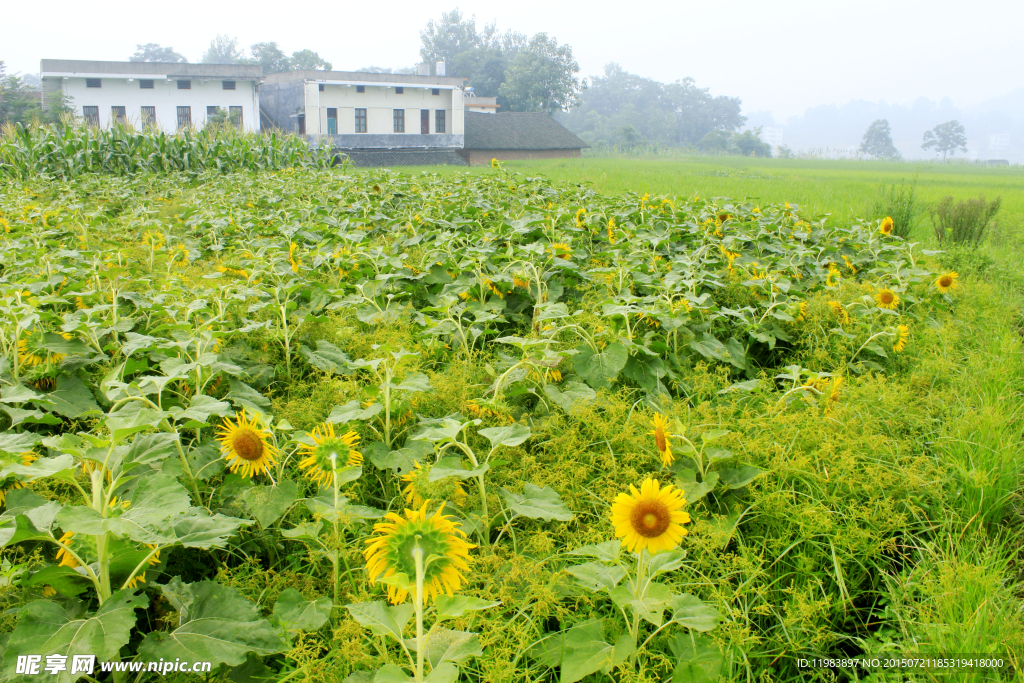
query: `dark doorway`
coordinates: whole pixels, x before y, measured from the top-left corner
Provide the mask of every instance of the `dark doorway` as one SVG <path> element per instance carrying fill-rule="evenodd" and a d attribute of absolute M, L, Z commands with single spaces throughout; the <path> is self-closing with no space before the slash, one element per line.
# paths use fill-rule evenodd
<path fill-rule="evenodd" d="M 421 109 L 421 134 L 429 134 L 430 113 L 430 109 Z"/>
<path fill-rule="evenodd" d="M 306 131 L 305 118 L 304 114 L 301 114 L 297 117 L 298 121 L 298 135 L 305 135 Z"/>

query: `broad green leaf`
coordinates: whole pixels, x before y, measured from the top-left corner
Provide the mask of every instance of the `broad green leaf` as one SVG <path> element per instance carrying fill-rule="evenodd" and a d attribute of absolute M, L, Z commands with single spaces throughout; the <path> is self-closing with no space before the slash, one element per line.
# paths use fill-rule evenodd
<path fill-rule="evenodd" d="M 696 631 L 706 632 L 714 629 L 722 619 L 720 613 L 713 607 L 705 603 L 695 596 L 688 594 L 673 595 L 669 601 L 672 612 L 671 621 Z"/>
<path fill-rule="evenodd" d="M 109 414 L 104 423 L 110 432 L 112 441 L 117 443 L 136 433 L 157 427 L 164 418 L 170 416 L 167 412 L 144 407 L 142 403 L 134 401 L 128 403 L 117 412 Z"/>
<path fill-rule="evenodd" d="M 709 493 L 713 491 L 719 480 L 719 476 L 718 472 L 712 472 L 708 473 L 703 482 L 696 482 L 696 474 L 693 470 L 687 469 L 681 469 L 676 477 L 676 484 L 681 491 L 686 502 L 691 505 L 696 502 L 702 499 Z"/>
<path fill-rule="evenodd" d="M 664 623 L 664 610 L 668 608 L 673 596 L 670 588 L 663 584 L 653 582 L 647 585 L 647 589 L 642 599 L 635 598 L 631 589 L 628 585 L 620 585 L 610 591 L 610 596 L 615 604 L 621 607 L 627 607 L 643 619 L 659 627 Z"/>
<path fill-rule="evenodd" d="M 146 465 L 152 465 L 177 454 L 177 434 L 161 432 L 152 434 L 136 435 L 129 449 L 122 459 L 122 469 L 127 472 L 137 466 Z"/>
<path fill-rule="evenodd" d="M 66 355 L 66 356 L 92 354 L 95 350 L 80 340 L 76 339 L 66 339 L 61 334 L 49 333 L 44 334 L 42 347 L 49 351 Z"/>
<path fill-rule="evenodd" d="M 285 651 L 290 647 L 279 631 L 265 619 L 260 618 L 256 605 L 241 595 L 236 589 L 211 581 L 183 584 L 179 581 L 162 588 L 169 601 L 179 609 L 179 626 L 172 631 L 154 631 L 147 634 L 138 648 L 139 659 L 151 661 L 181 659 L 211 661 L 215 667 L 220 664 L 235 666 L 243 664 L 249 652 L 265 656 Z"/>
<path fill-rule="evenodd" d="M 482 655 L 482 649 L 476 633 L 452 630 L 444 628 L 437 628 L 426 641 L 426 657 L 432 668 L 436 668 L 443 662 L 448 661 L 457 663 L 462 662 L 471 657 Z M 416 652 L 416 639 L 406 639 L 405 642 L 410 651 Z"/>
<path fill-rule="evenodd" d="M 675 570 L 682 566 L 687 555 L 685 550 L 679 548 L 657 553 L 651 557 L 648 567 L 651 576 L 655 576 Z"/>
<path fill-rule="evenodd" d="M 414 679 L 406 673 L 404 669 L 392 664 L 386 664 L 376 672 L 372 679 L 373 683 L 406 683 Z"/>
<path fill-rule="evenodd" d="M 449 596 L 443 594 L 438 596 L 435 601 L 438 618 L 454 618 L 462 616 L 465 612 L 484 610 L 500 605 L 500 602 L 483 600 L 479 598 L 459 595 Z"/>
<path fill-rule="evenodd" d="M 54 415 L 38 410 L 25 410 L 8 406 L 0 406 L 0 409 L 10 417 L 10 427 L 15 427 L 26 424 L 46 424 L 55 426 L 62 424 L 62 420 Z"/>
<path fill-rule="evenodd" d="M 718 429 L 713 429 L 704 432 L 701 434 L 701 438 L 704 443 L 710 443 L 719 439 L 730 433 L 730 430 Z"/>
<path fill-rule="evenodd" d="M 50 538 L 48 532 L 49 524 L 40 529 L 27 514 L 12 514 L 8 509 L 0 521 L 0 548 L 27 540 L 41 540 Z M 54 502 L 36 509 L 30 512 L 43 512 L 52 519 L 59 511 L 59 503 Z"/>
<path fill-rule="evenodd" d="M 459 676 L 459 670 L 453 663 L 445 661 L 432 670 L 424 679 L 424 683 L 457 683 Z"/>
<path fill-rule="evenodd" d="M 584 345 L 578 347 L 578 352 L 573 359 L 573 364 L 576 371 L 590 386 L 596 389 L 606 387 L 616 379 L 626 364 L 628 357 L 627 349 L 618 342 L 613 342 L 601 351 L 595 352 L 591 347 Z"/>
<path fill-rule="evenodd" d="M 354 619 L 360 624 L 370 629 L 374 635 L 389 635 L 399 641 L 403 639 L 402 630 L 412 615 L 413 607 L 410 603 L 404 603 L 400 605 L 390 607 L 382 601 L 355 603 L 346 606 Z"/>
<path fill-rule="evenodd" d="M 69 597 L 78 595 L 93 586 L 92 582 L 84 575 L 67 566 L 50 565 L 36 572 L 24 582 L 26 586 L 51 586 L 61 595 Z"/>
<path fill-rule="evenodd" d="M 427 375 L 423 373 L 412 373 L 404 378 L 398 385 L 390 385 L 394 389 L 412 392 L 423 392 L 430 391 L 431 387 Z"/>
<path fill-rule="evenodd" d="M 727 488 L 731 490 L 741 488 L 749 484 L 764 473 L 766 471 L 751 465 L 742 465 L 735 468 L 728 468 L 720 467 L 716 470 Z"/>
<path fill-rule="evenodd" d="M 597 394 L 591 387 L 581 382 L 570 381 L 561 387 L 551 384 L 546 384 L 543 390 L 546 396 L 569 414 L 576 405 L 584 405 L 595 399 Z"/>
<path fill-rule="evenodd" d="M 571 551 L 567 554 L 588 557 L 594 557 L 600 560 L 607 562 L 615 561 L 619 556 L 622 548 L 622 543 L 618 540 L 613 540 L 598 544 L 587 545 Z"/>
<path fill-rule="evenodd" d="M 336 424 L 343 424 L 357 420 L 367 420 L 377 415 L 382 412 L 383 406 L 378 403 L 371 404 L 364 409 L 358 400 L 351 400 L 343 406 L 335 406 L 326 420 L 326 422 Z"/>
<path fill-rule="evenodd" d="M 298 487 L 295 482 L 288 480 L 282 480 L 277 485 L 265 486 L 254 486 L 246 491 L 241 498 L 243 502 L 263 528 L 267 528 L 283 516 L 298 498 Z"/>
<path fill-rule="evenodd" d="M 512 425 L 482 429 L 478 433 L 488 439 L 491 444 L 492 450 L 500 446 L 514 447 L 520 445 L 530 438 L 531 434 L 530 427 L 516 423 Z"/>
<path fill-rule="evenodd" d="M 351 358 L 343 351 L 325 340 L 317 340 L 316 345 L 316 352 L 305 346 L 299 346 L 299 352 L 311 366 L 321 371 L 339 375 L 349 375 L 353 372 L 350 368 Z"/>
<path fill-rule="evenodd" d="M 49 405 L 50 401 L 42 394 L 22 384 L 4 387 L 0 394 L 0 403 L 22 403 L 30 401 L 38 405 Z"/>
<path fill-rule="evenodd" d="M 233 412 L 231 406 L 228 402 L 218 400 L 212 397 L 201 394 L 193 397 L 190 402 L 189 408 L 175 415 L 175 419 L 179 421 L 188 420 L 193 420 L 200 423 L 207 424 L 211 414 L 223 417 L 229 415 Z"/>
<path fill-rule="evenodd" d="M 292 528 L 282 530 L 282 537 L 303 541 L 309 543 L 317 543 L 319 539 L 319 535 L 324 523 L 320 519 L 313 522 L 305 522 L 298 524 Z"/>
<path fill-rule="evenodd" d="M 65 606 L 49 601 L 34 601 L 22 608 L 21 618 L 8 640 L 4 660 L 4 670 L 8 679 L 14 676 L 18 655 L 37 654 L 49 655 L 56 654 L 67 656 L 69 664 L 74 655 L 94 655 L 101 661 L 116 659 L 121 648 L 128 643 L 131 631 L 136 621 L 135 609 L 143 609 L 149 604 L 146 594 L 135 595 L 129 590 L 115 592 L 90 616 L 82 615 L 81 603 L 72 600 Z M 69 683 L 80 676 L 71 674 L 71 666 L 56 676 L 58 683 Z"/>
<path fill-rule="evenodd" d="M 27 466 L 17 463 L 9 465 L 0 470 L 0 480 L 12 474 L 17 475 L 22 482 L 29 482 L 52 476 L 58 473 L 73 469 L 75 465 L 73 456 L 66 454 L 51 458 L 42 458 Z"/>
<path fill-rule="evenodd" d="M 461 467 L 450 467 L 445 465 L 446 461 L 451 463 L 451 459 L 445 458 L 431 469 L 429 477 L 429 481 L 437 481 L 450 476 L 454 476 L 464 480 L 470 478 L 479 476 L 489 471 L 490 465 L 486 462 L 478 468 L 470 470 L 466 470 Z"/>
<path fill-rule="evenodd" d="M 501 494 L 512 511 L 518 515 L 534 519 L 569 521 L 573 519 L 573 515 L 564 504 L 559 495 L 554 489 L 547 487 L 538 487 L 529 482 L 525 482 L 523 494 L 516 494 L 505 489 L 501 489 Z"/>
<path fill-rule="evenodd" d="M 161 530 L 161 539 L 169 539 L 186 547 L 206 548 L 221 547 L 227 545 L 228 539 L 236 533 L 240 527 L 250 524 L 248 520 L 217 514 L 211 515 L 199 508 L 191 508 L 190 513 L 175 521 L 173 526 L 168 530 Z"/>
<path fill-rule="evenodd" d="M 269 418 L 271 407 L 271 401 L 258 391 L 233 377 L 229 377 L 230 392 L 224 397 L 237 406 L 244 409 L 251 414 L 261 414 Z"/>
<path fill-rule="evenodd" d="M 674 639 L 669 642 L 670 648 L 678 661 L 670 683 L 717 683 L 720 679 L 720 675 L 724 660 L 719 646 L 708 638 L 687 633 L 677 633 Z"/>
<path fill-rule="evenodd" d="M 332 609 L 332 599 L 324 597 L 309 601 L 304 600 L 300 592 L 293 588 L 288 588 L 280 594 L 274 607 L 273 614 L 290 630 L 316 631 L 329 620 Z"/>
<path fill-rule="evenodd" d="M 91 415 L 97 415 L 103 412 L 97 403 L 92 392 L 78 377 L 71 375 L 60 375 L 57 380 L 56 389 L 45 396 L 51 405 L 47 408 L 52 412 L 74 419 Z"/>
<path fill-rule="evenodd" d="M 0 451 L 12 454 L 19 454 L 31 450 L 33 446 L 43 440 L 43 436 L 29 432 L 16 433 L 12 432 L 4 432 L 0 434 Z"/>
<path fill-rule="evenodd" d="M 616 565 L 606 565 L 600 562 L 589 562 L 584 564 L 569 567 L 566 571 L 577 579 L 581 585 L 592 591 L 610 590 L 616 587 L 626 574 L 625 569 Z"/>

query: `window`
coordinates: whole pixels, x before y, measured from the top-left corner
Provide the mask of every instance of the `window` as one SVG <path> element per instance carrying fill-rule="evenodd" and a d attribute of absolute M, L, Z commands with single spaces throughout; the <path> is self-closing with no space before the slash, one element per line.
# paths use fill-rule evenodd
<path fill-rule="evenodd" d="M 236 82 L 232 80 L 226 80 L 222 82 L 222 90 L 236 90 Z"/>
<path fill-rule="evenodd" d="M 436 110 L 435 115 L 435 133 L 445 133 L 445 110 Z"/>
<path fill-rule="evenodd" d="M 229 106 L 229 120 L 232 125 L 240 129 L 243 127 L 243 106 Z"/>
<path fill-rule="evenodd" d="M 177 80 L 177 89 L 191 89 L 191 80 Z"/>
<path fill-rule="evenodd" d="M 439 95 L 439 89 L 437 88 L 433 88 L 431 94 L 434 95 Z"/>
<path fill-rule="evenodd" d="M 206 111 L 207 119 L 210 119 L 218 114 L 218 107 L 214 106 L 207 106 Z"/>
<path fill-rule="evenodd" d="M 151 127 L 156 125 L 155 114 L 155 106 L 141 106 L 141 120 L 143 127 Z"/>
<path fill-rule="evenodd" d="M 191 106 L 177 106 L 177 126 L 179 129 L 191 126 L 192 122 L 191 117 Z"/>
<path fill-rule="evenodd" d="M 327 133 L 331 135 L 337 135 L 337 108 L 327 108 Z"/>
<path fill-rule="evenodd" d="M 126 122 L 126 108 L 123 106 L 111 106 L 111 117 L 112 121 L 123 126 Z"/>
<path fill-rule="evenodd" d="M 86 78 L 86 88 L 101 88 L 101 79 L 95 78 Z"/>
<path fill-rule="evenodd" d="M 363 108 L 355 108 L 355 133 L 363 133 L 367 132 L 367 109 Z"/>
<path fill-rule="evenodd" d="M 325 90 L 325 85 L 323 84 L 318 84 L 318 91 L 320 92 L 324 92 Z"/>
<path fill-rule="evenodd" d="M 429 118 L 430 111 L 426 109 L 421 109 L 421 134 L 429 134 Z"/>
<path fill-rule="evenodd" d="M 99 110 L 98 106 L 83 106 L 83 117 L 87 125 L 94 126 L 100 126 L 99 115 Z"/>
<path fill-rule="evenodd" d="M 356 92 L 359 93 L 365 93 L 365 86 L 361 85 L 357 85 L 356 88 Z"/>
<path fill-rule="evenodd" d="M 298 124 L 298 135 L 306 135 L 305 114 L 299 114 L 297 118 Z"/>
<path fill-rule="evenodd" d="M 140 79 L 139 84 L 140 89 L 154 89 L 154 79 Z"/>
<path fill-rule="evenodd" d="M 396 94 L 404 94 L 404 87 L 396 87 L 395 90 Z"/>
<path fill-rule="evenodd" d="M 405 133 L 405 109 L 394 109 L 393 111 L 394 133 Z"/>

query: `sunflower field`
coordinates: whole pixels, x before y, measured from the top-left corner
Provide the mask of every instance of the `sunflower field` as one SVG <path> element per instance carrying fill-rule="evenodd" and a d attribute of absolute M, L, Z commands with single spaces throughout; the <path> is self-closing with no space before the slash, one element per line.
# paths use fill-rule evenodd
<path fill-rule="evenodd" d="M 1024 642 L 1007 529 L 1018 515 L 1022 365 L 1017 330 L 995 287 L 960 261 L 892 234 L 892 220 L 834 221 L 790 205 L 698 196 L 610 195 L 496 168 L 477 174 L 361 172 L 315 165 L 274 170 L 21 176 L 0 180 L 0 546 L 0 642 L 4 680 L 41 680 L 23 670 L 26 655 L 39 655 L 46 681 L 560 682 L 938 680 L 933 674 L 806 662 L 973 653 L 1006 662 L 1005 668 L 965 670 L 952 680 L 1009 680 Z M 71 670 L 74 655 L 91 655 L 109 667 L 89 674 Z M 50 655 L 66 656 L 68 666 L 45 669 Z M 208 662 L 198 674 L 178 664 Z"/>

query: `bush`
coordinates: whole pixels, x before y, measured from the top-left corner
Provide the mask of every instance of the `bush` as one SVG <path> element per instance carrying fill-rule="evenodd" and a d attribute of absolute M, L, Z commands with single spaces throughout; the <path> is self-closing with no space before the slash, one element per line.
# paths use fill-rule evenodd
<path fill-rule="evenodd" d="M 1001 207 L 1001 196 L 988 203 L 982 195 L 977 199 L 972 199 L 956 202 L 952 196 L 947 196 L 940 201 L 936 208 L 930 211 L 937 238 L 940 244 L 954 244 L 972 246 L 978 246 L 988 225 Z"/>
<path fill-rule="evenodd" d="M 893 221 L 893 234 L 904 239 L 908 238 L 916 222 L 920 207 L 916 197 L 916 178 L 908 182 L 903 178 L 899 184 L 882 185 L 879 196 L 872 208 L 872 214 L 878 218 L 891 217 Z"/>

